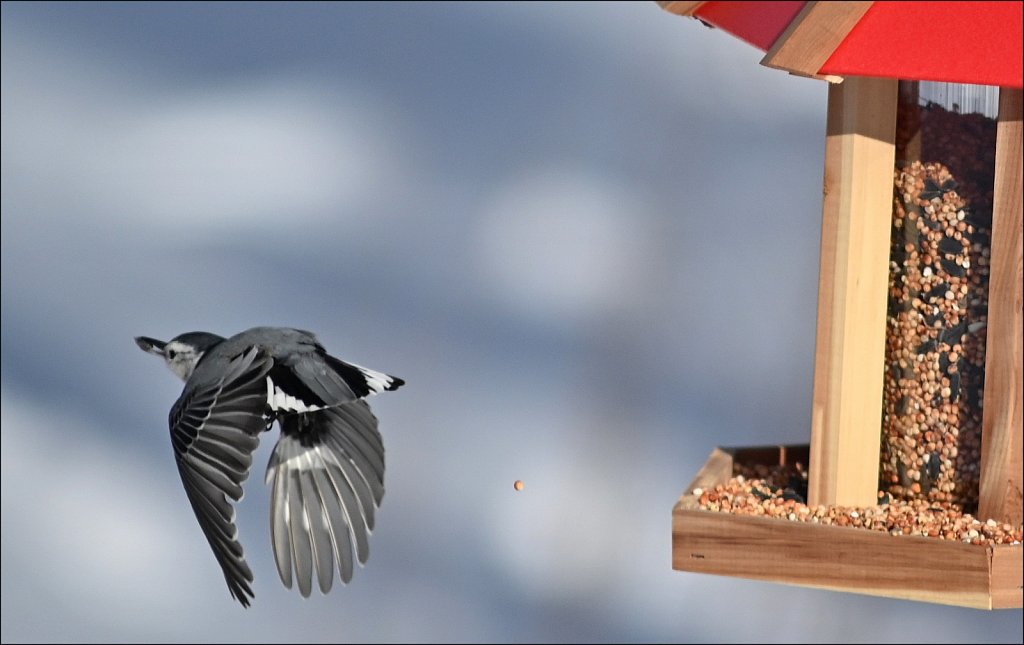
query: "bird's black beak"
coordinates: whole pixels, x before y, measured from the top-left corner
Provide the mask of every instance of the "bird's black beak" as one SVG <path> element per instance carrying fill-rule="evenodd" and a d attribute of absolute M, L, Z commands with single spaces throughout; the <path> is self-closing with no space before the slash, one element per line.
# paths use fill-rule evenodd
<path fill-rule="evenodd" d="M 163 357 L 166 344 L 166 342 L 143 336 L 135 337 L 135 342 L 143 351 Z"/>

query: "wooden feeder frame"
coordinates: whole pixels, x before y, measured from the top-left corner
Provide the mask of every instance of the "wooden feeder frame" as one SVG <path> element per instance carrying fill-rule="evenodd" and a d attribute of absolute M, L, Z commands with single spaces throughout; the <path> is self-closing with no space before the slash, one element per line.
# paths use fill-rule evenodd
<path fill-rule="evenodd" d="M 727 575 L 814 587 L 986 609 L 1024 606 L 1024 547 L 1017 545 L 976 545 L 931 538 L 701 510 L 692 490 L 724 484 L 740 466 L 809 464 L 808 504 L 870 507 L 877 504 L 891 220 L 898 79 L 821 76 L 817 71 L 868 9 L 872 2 L 808 2 L 771 48 L 761 63 L 797 74 L 829 79 L 828 108 L 811 445 L 715 450 L 673 509 L 673 569 Z M 1022 438 L 1024 434 L 1022 277 L 1024 234 L 1022 223 L 1022 91 L 1000 87 L 996 151 L 978 518 L 1020 525 L 1022 519 Z M 659 2 L 666 11 L 691 16 L 702 2 Z"/>

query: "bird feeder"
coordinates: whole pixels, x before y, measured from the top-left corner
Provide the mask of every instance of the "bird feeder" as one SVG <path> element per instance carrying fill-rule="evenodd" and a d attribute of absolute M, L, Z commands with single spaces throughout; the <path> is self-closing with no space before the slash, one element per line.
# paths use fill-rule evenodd
<path fill-rule="evenodd" d="M 990 609 L 1022 606 L 1022 328 L 1022 2 L 658 2 L 664 9 L 732 34 L 766 52 L 762 65 L 829 82 L 813 406 L 809 445 L 716 449 L 673 509 L 673 568 L 868 594 Z M 897 505 L 926 516 L 959 511 L 967 518 L 952 529 L 895 521 Z M 741 486 L 772 470 L 797 474 L 794 485 Z"/>

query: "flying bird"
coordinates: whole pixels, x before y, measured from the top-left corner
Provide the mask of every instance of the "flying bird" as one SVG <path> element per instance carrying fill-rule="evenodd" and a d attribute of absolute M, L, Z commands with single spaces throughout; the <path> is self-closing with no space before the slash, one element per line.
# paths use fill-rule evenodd
<path fill-rule="evenodd" d="M 311 594 L 313 571 L 323 594 L 331 589 L 335 565 L 344 584 L 351 580 L 355 561 L 364 564 L 368 557 L 368 535 L 374 526 L 374 513 L 383 498 L 384 450 L 376 419 L 364 398 L 403 386 L 403 379 L 349 363 L 329 355 L 312 332 L 280 327 L 257 327 L 228 338 L 205 332 L 186 332 L 166 342 L 143 336 L 134 339 L 143 351 L 162 357 L 170 369 L 186 383 L 169 416 L 171 442 L 185 492 L 224 575 L 232 597 L 247 608 L 253 598 L 253 577 L 238 539 L 233 502 L 240 501 L 260 434 L 277 422 L 281 431 L 267 468 L 265 482 L 273 484 L 271 503 L 271 538 L 279 575 L 285 586 L 291 589 L 294 577 L 304 598 Z"/>

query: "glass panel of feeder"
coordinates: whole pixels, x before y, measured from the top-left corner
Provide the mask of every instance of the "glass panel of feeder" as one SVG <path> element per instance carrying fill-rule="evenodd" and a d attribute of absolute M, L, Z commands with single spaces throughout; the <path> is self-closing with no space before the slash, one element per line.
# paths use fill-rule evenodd
<path fill-rule="evenodd" d="M 882 488 L 895 497 L 954 503 L 971 510 L 977 504 L 980 463 L 990 242 L 993 197 L 998 87 L 913 81 L 900 83 L 897 121 L 892 243 L 891 247 L 882 430 Z"/>

